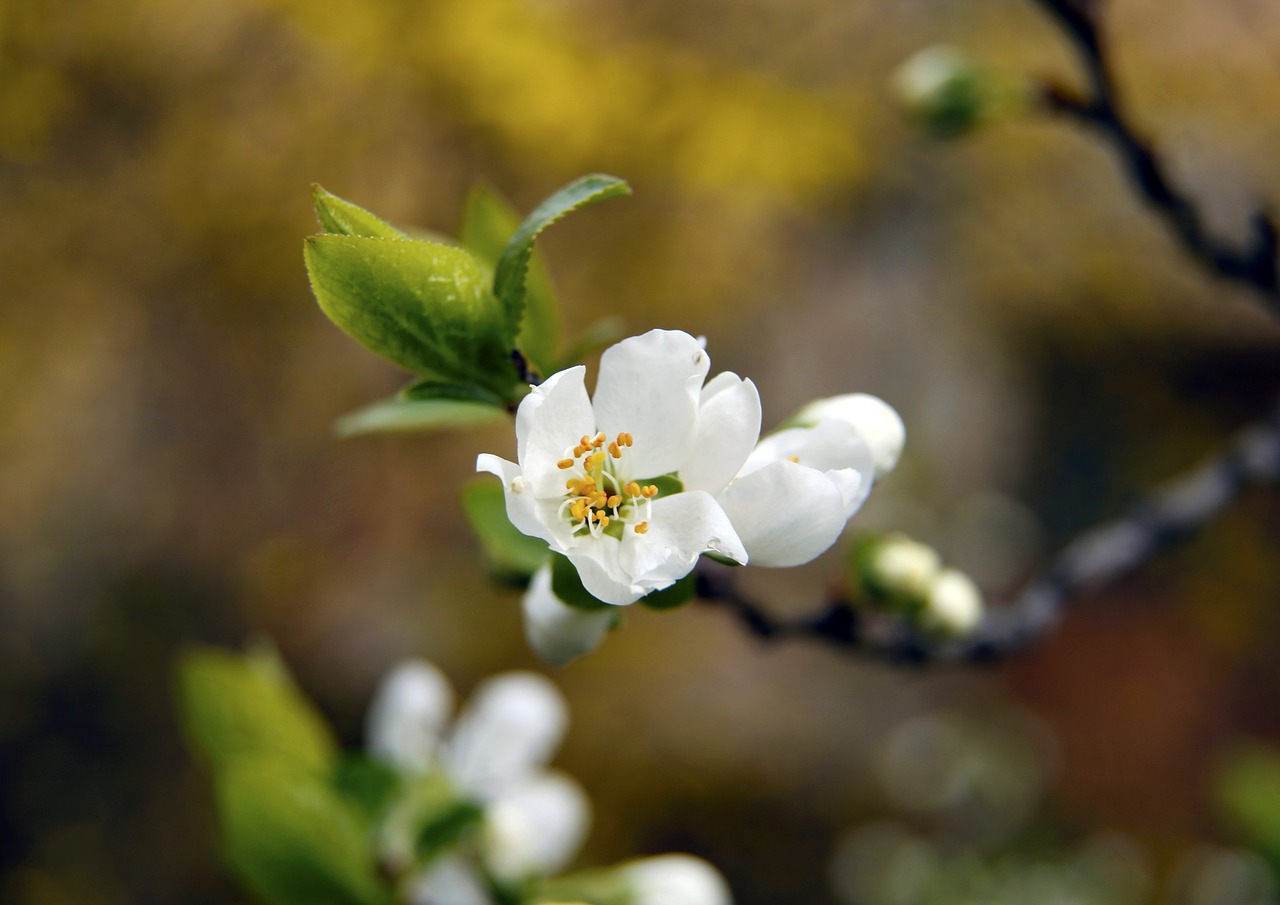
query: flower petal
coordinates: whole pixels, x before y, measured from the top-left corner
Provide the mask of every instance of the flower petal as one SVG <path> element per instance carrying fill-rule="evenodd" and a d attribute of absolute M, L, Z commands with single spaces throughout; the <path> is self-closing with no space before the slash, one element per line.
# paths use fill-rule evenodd
<path fill-rule="evenodd" d="M 441 735 L 453 708 L 454 696 L 449 681 L 435 666 L 422 660 L 409 660 L 398 664 L 381 681 L 367 715 L 366 726 L 367 747 L 371 754 L 388 762 L 401 770 L 425 772 L 434 762 Z"/>
<path fill-rule="evenodd" d="M 499 879 L 509 882 L 518 882 L 529 878 L 555 875 L 572 861 L 584 841 L 590 824 L 591 812 L 589 799 L 577 783 L 563 774 L 547 771 L 514 788 L 486 810 L 484 842 L 486 864 Z"/>
<path fill-rule="evenodd" d="M 899 414 L 887 403 L 877 397 L 862 392 L 816 400 L 803 407 L 794 417 L 794 421 L 801 424 L 810 424 L 827 417 L 843 420 L 853 426 L 864 439 L 873 454 L 878 476 L 883 476 L 895 468 L 905 442 L 905 427 Z"/>
<path fill-rule="evenodd" d="M 799 565 L 818 556 L 834 543 L 846 525 L 845 502 L 840 486 L 823 472 L 789 461 L 772 462 L 735 480 L 718 498 L 742 541 L 753 565 L 780 567 Z"/>
<path fill-rule="evenodd" d="M 647 533 L 638 535 L 633 529 L 624 533 L 620 558 L 621 566 L 630 576 L 634 588 L 644 594 L 667 587 L 690 572 L 701 554 L 711 552 L 745 564 L 747 552 L 729 517 L 712 496 L 702 490 L 661 497 L 653 501 Z"/>
<path fill-rule="evenodd" d="M 546 762 L 558 745 L 567 726 L 567 707 L 559 691 L 549 680 L 535 673 L 509 672 L 488 679 L 477 688 L 457 720 L 449 746 L 442 756 L 448 763 L 452 777 L 464 790 L 490 801 L 525 779 L 533 770 Z"/>
<path fill-rule="evenodd" d="M 632 434 L 635 445 L 627 451 L 627 460 L 632 476 L 639 478 L 654 477 L 675 471 L 682 464 L 693 444 L 700 391 L 710 366 L 709 357 L 694 337 L 679 331 L 653 330 L 645 334 L 624 340 L 603 352 L 593 403 L 597 428 L 611 437 L 623 431 Z"/>
<path fill-rule="evenodd" d="M 626 605 L 632 603 L 647 592 L 634 586 L 628 573 L 622 569 L 619 559 L 621 543 L 613 537 L 606 536 L 598 538 L 578 538 L 577 545 L 565 552 L 577 570 L 584 588 L 600 601 L 613 605 Z"/>
<path fill-rule="evenodd" d="M 490 899 L 485 881 L 476 869 L 460 857 L 450 856 L 433 863 L 425 873 L 412 882 L 409 900 L 413 905 L 490 905 Z"/>
<path fill-rule="evenodd" d="M 550 376 L 521 401 L 516 414 L 517 456 L 525 479 L 538 497 L 562 497 L 564 493 L 564 475 L 555 465 L 581 437 L 595 432 L 595 421 L 584 383 L 585 367 L 576 366 Z"/>
<path fill-rule="evenodd" d="M 693 447 L 687 460 L 680 465 L 679 474 L 685 490 L 704 490 L 714 495 L 718 494 L 740 470 L 758 440 L 761 420 L 761 406 L 756 386 L 749 380 L 744 380 L 728 371 L 712 379 L 704 390 L 698 416 Z"/>
<path fill-rule="evenodd" d="M 551 570 L 549 565 L 541 568 L 535 573 L 522 601 L 526 637 L 530 645 L 543 660 L 554 665 L 563 665 L 578 657 L 595 649 L 602 641 L 615 615 L 609 610 L 588 611 L 567 605 L 554 594 L 551 585 Z"/>
<path fill-rule="evenodd" d="M 685 854 L 671 854 L 635 860 L 621 869 L 633 891 L 632 905 L 731 905 L 732 897 L 726 882 L 717 870 L 704 860 Z"/>
<path fill-rule="evenodd" d="M 568 520 L 559 517 L 560 500 L 538 499 L 517 465 L 495 455 L 485 453 L 477 456 L 477 471 L 495 474 L 503 481 L 507 517 L 520 532 L 530 536 L 542 538 L 557 550 L 564 550 L 572 541 L 572 527 Z"/>
<path fill-rule="evenodd" d="M 823 418 L 812 425 L 785 429 L 762 438 L 739 474 L 747 474 L 771 462 L 793 458 L 803 465 L 822 471 L 834 469 L 851 468 L 870 478 L 874 475 L 874 458 L 866 442 L 852 425 L 836 418 Z"/>

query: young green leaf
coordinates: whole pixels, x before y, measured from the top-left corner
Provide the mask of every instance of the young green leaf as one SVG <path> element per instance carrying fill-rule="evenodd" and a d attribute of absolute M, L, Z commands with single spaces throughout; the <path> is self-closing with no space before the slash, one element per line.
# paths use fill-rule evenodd
<path fill-rule="evenodd" d="M 388 808 L 400 790 L 402 781 L 399 773 L 387 763 L 362 755 L 344 755 L 337 763 L 333 777 L 333 786 L 368 825 L 372 826 Z"/>
<path fill-rule="evenodd" d="M 545 229 L 567 214 L 591 203 L 609 198 L 630 194 L 630 188 L 624 181 L 611 176 L 595 174 L 583 177 L 564 187 L 540 204 L 523 222 L 505 246 L 495 268 L 494 293 L 500 301 L 511 328 L 514 332 L 519 332 L 525 311 L 526 286 L 528 267 L 535 239 Z"/>
<path fill-rule="evenodd" d="M 507 411 L 490 403 L 452 399 L 435 399 L 409 400 L 397 397 L 376 402 L 341 417 L 334 422 L 334 431 L 340 438 L 346 438 L 380 432 L 416 432 L 436 430 L 474 428 L 502 422 L 508 419 Z"/>
<path fill-rule="evenodd" d="M 328 774 L 338 750 L 330 728 L 308 700 L 297 689 L 277 662 L 212 650 L 202 650 L 186 654 L 179 663 L 179 691 L 186 733 L 192 746 L 199 751 L 216 771 L 236 759 L 272 758 L 320 774 Z"/>
<path fill-rule="evenodd" d="M 578 570 L 568 558 L 558 553 L 552 553 L 552 591 L 564 604 L 586 610 L 596 610 L 609 608 L 610 604 L 601 601 L 584 588 Z"/>
<path fill-rule="evenodd" d="M 327 785 L 326 779 L 280 761 L 240 758 L 217 775 L 215 791 L 225 858 L 245 887 L 270 905 L 384 905 L 391 897 L 376 877 L 374 853 L 360 822 L 337 793 Z"/>
<path fill-rule="evenodd" d="M 518 346 L 545 375 L 555 366 L 561 331 L 559 310 L 547 270 L 539 254 L 535 250 L 529 261 L 525 287 L 525 309 L 518 336 Z M 520 224 L 519 214 L 492 189 L 479 183 L 469 193 L 465 202 L 459 236 L 462 246 L 492 267 L 496 266 L 504 250 Z"/>
<path fill-rule="evenodd" d="M 510 357 L 516 333 L 486 285 L 485 271 L 472 255 L 458 248 L 412 240 L 330 235 L 318 235 L 306 239 L 305 258 L 315 296 L 330 320 L 367 348 L 413 372 L 438 381 L 479 387 L 503 399 L 513 397 L 517 383 Z"/>
<path fill-rule="evenodd" d="M 1250 744 L 1233 751 L 1223 762 L 1217 771 L 1215 790 L 1219 806 L 1242 834 L 1245 843 L 1264 854 L 1273 864 L 1280 864 L 1280 754 L 1259 744 Z"/>
<path fill-rule="evenodd" d="M 313 205 L 321 227 L 326 233 L 353 236 L 390 238 L 406 238 L 405 233 L 380 219 L 368 211 L 327 191 L 318 184 L 312 184 Z"/>
<path fill-rule="evenodd" d="M 672 610 L 684 605 L 694 597 L 696 587 L 694 574 L 690 573 L 666 588 L 651 593 L 641 598 L 638 602 L 654 610 Z"/>
<path fill-rule="evenodd" d="M 462 505 L 468 521 L 481 544 L 495 572 L 500 579 L 522 584 L 527 582 L 534 572 L 546 562 L 549 550 L 545 541 L 522 533 L 512 525 L 506 514 L 504 490 L 501 485 L 488 479 L 478 479 L 467 484 L 462 491 Z"/>

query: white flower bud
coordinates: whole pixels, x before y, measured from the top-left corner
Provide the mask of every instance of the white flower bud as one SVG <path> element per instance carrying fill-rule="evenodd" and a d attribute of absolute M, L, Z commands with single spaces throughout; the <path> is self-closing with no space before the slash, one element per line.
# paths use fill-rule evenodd
<path fill-rule="evenodd" d="M 632 861 L 621 869 L 632 891 L 631 905 L 731 905 L 732 897 L 726 882 L 717 870 L 704 860 L 686 854 L 670 854 Z"/>
<path fill-rule="evenodd" d="M 928 590 L 924 609 L 921 614 L 921 622 L 928 629 L 952 636 L 962 636 L 973 630 L 981 619 L 984 605 L 981 592 L 969 576 L 959 570 L 948 568 L 937 573 Z"/>
<path fill-rule="evenodd" d="M 875 550 L 869 565 L 872 578 L 885 590 L 895 595 L 923 597 L 930 593 L 941 568 L 940 556 L 932 547 L 900 535 L 892 535 L 881 542 Z"/>
<path fill-rule="evenodd" d="M 573 607 L 558 599 L 552 588 L 551 567 L 547 565 L 539 569 L 534 575 L 522 602 L 526 638 L 533 650 L 545 661 L 553 665 L 563 665 L 595 649 L 602 641 L 617 615 L 611 610 L 584 610 Z"/>
<path fill-rule="evenodd" d="M 905 426 L 900 416 L 890 405 L 877 397 L 863 393 L 854 393 L 815 400 L 803 407 L 793 420 L 800 424 L 813 424 L 823 418 L 833 418 L 851 424 L 872 452 L 878 478 L 890 472 L 896 466 L 905 442 Z"/>
<path fill-rule="evenodd" d="M 957 135 L 977 125 L 987 107 L 983 74 L 963 52 L 953 47 L 941 45 L 924 49 L 906 60 L 896 71 L 892 80 L 893 89 L 901 103 L 930 130 L 941 135 Z"/>

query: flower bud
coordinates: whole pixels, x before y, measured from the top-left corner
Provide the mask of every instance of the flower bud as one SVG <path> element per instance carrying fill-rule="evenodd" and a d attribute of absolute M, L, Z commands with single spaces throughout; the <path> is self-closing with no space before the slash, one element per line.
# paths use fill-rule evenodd
<path fill-rule="evenodd" d="M 704 860 L 686 854 L 668 854 L 634 861 L 623 867 L 621 871 L 632 891 L 631 905 L 731 905 L 732 897 L 726 882 L 717 870 Z"/>
<path fill-rule="evenodd" d="M 872 553 L 867 565 L 868 576 L 879 590 L 892 598 L 924 598 L 930 591 L 941 567 L 940 557 L 933 548 L 902 535 L 892 535 L 879 542 Z"/>
<path fill-rule="evenodd" d="M 599 646 L 617 616 L 611 609 L 585 610 L 573 607 L 563 602 L 552 590 L 551 566 L 544 566 L 534 575 L 522 602 L 526 638 L 533 649 L 543 660 L 553 665 L 563 665 Z"/>
<path fill-rule="evenodd" d="M 984 605 L 981 592 L 969 576 L 959 570 L 948 568 L 938 572 L 933 579 L 925 596 L 925 605 L 919 616 L 922 627 L 949 636 L 963 636 L 972 631 L 981 619 Z"/>
<path fill-rule="evenodd" d="M 892 82 L 895 93 L 909 114 L 932 133 L 948 137 L 962 134 L 977 126 L 990 109 L 988 78 L 967 55 L 954 47 L 939 45 L 922 50 L 904 62 L 895 72 Z"/>
<path fill-rule="evenodd" d="M 877 478 L 883 477 L 895 467 L 905 443 L 905 427 L 900 416 L 890 405 L 877 397 L 862 392 L 814 400 L 806 405 L 793 417 L 793 422 L 802 425 L 811 425 L 823 418 L 834 418 L 850 424 L 858 433 L 871 451 L 875 464 Z"/>

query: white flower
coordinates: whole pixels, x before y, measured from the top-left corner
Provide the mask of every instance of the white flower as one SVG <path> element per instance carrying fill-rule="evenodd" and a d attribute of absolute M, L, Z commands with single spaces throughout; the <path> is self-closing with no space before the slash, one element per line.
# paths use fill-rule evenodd
<path fill-rule="evenodd" d="M 732 897 L 726 882 L 716 869 L 704 860 L 686 854 L 670 854 L 637 860 L 625 865 L 621 871 L 632 891 L 631 905 L 731 905 Z"/>
<path fill-rule="evenodd" d="M 730 373 L 722 374 L 703 387 L 711 362 L 696 339 L 682 332 L 656 330 L 618 343 L 603 354 L 594 399 L 589 399 L 584 384 L 585 367 L 577 366 L 554 374 L 521 401 L 516 418 L 518 465 L 489 454 L 479 456 L 476 469 L 496 474 L 504 481 L 508 518 L 524 533 L 541 538 L 573 562 L 587 591 L 608 604 L 628 604 L 687 575 L 700 555 L 710 552 L 744 564 L 748 556 L 731 522 L 715 499 L 744 463 L 759 433 L 760 407 L 755 385 Z M 660 478 L 674 474 L 682 489 L 659 489 Z"/>
<path fill-rule="evenodd" d="M 883 587 L 895 594 L 916 597 L 925 597 L 941 569 L 941 558 L 934 548 L 900 534 L 892 534 L 880 541 L 869 564 L 872 577 Z"/>
<path fill-rule="evenodd" d="M 511 672 L 492 677 L 477 688 L 449 731 L 446 725 L 454 697 L 448 682 L 436 668 L 422 661 L 406 661 L 385 677 L 370 708 L 366 732 L 369 751 L 409 775 L 439 769 L 462 794 L 474 800 L 485 809 L 480 848 L 486 869 L 503 880 L 518 881 L 530 876 L 549 876 L 570 863 L 584 839 L 590 820 L 590 803 L 575 781 L 545 767 L 567 727 L 567 708 L 560 693 L 547 679 L 534 673 Z M 414 901 L 431 905 L 470 905 L 484 887 L 465 860 L 443 857 L 415 883 Z"/>
<path fill-rule="evenodd" d="M 868 445 L 874 458 L 877 478 L 883 477 L 896 466 L 905 442 L 905 427 L 899 414 L 887 403 L 875 396 L 863 393 L 854 393 L 814 400 L 802 408 L 792 420 L 799 425 L 812 425 L 824 418 L 835 418 L 851 425 Z"/>
<path fill-rule="evenodd" d="M 838 419 L 824 418 L 812 426 L 783 431 L 756 446 L 761 420 L 759 396 L 753 383 L 727 371 L 704 383 L 711 364 L 699 341 L 684 332 L 656 330 L 618 343 L 603 353 L 595 396 L 588 399 L 581 365 L 553 375 L 521 402 L 516 418 L 518 464 L 484 453 L 476 466 L 503 479 L 508 517 L 521 532 L 541 538 L 573 562 L 586 590 L 607 604 L 629 604 L 686 576 L 704 552 L 737 562 L 776 566 L 795 565 L 813 558 L 832 544 L 869 490 L 873 468 L 870 450 L 856 430 Z"/>
<path fill-rule="evenodd" d="M 526 637 L 530 646 L 543 660 L 554 665 L 563 665 L 599 646 L 613 621 L 616 610 L 585 610 L 566 604 L 555 595 L 552 589 L 551 567 L 547 564 L 535 573 L 523 598 L 522 604 Z"/>
<path fill-rule="evenodd" d="M 921 621 L 926 628 L 951 636 L 962 636 L 973 630 L 981 619 L 983 610 L 982 594 L 970 577 L 959 570 L 948 568 L 942 570 L 934 577 L 925 598 L 925 606 L 920 615 Z"/>

